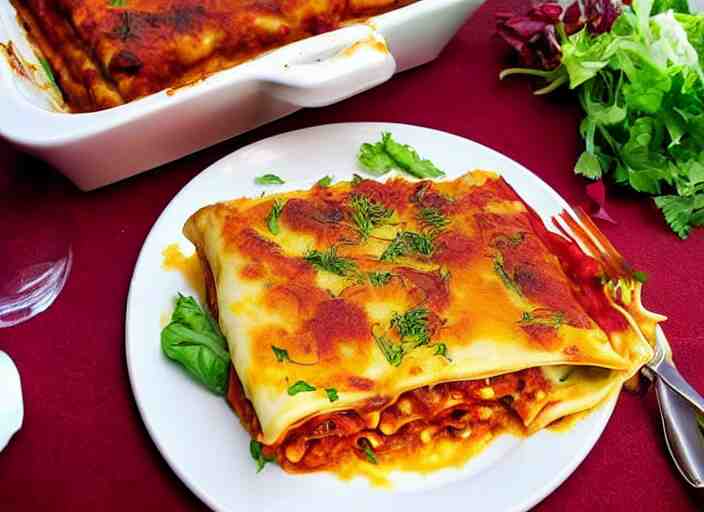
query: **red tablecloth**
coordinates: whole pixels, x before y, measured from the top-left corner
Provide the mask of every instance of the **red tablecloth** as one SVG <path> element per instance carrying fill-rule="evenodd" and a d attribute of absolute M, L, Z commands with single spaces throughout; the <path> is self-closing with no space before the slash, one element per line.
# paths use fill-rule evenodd
<path fill-rule="evenodd" d="M 499 83 L 497 76 L 507 50 L 492 37 L 494 12 L 515 2 L 490 0 L 464 27 L 435 62 L 400 75 L 380 87 L 328 108 L 304 111 L 161 168 L 95 192 L 81 193 L 41 162 L 18 153 L 0 141 L 0 186 L 14 180 L 29 190 L 26 213 L 41 208 L 44 215 L 58 215 L 72 235 L 74 267 L 63 293 L 49 310 L 25 324 L 0 331 L 0 347 L 13 357 L 23 378 L 25 417 L 23 428 L 0 455 L 0 510 L 122 511 L 127 510 L 196 510 L 205 508 L 169 469 L 147 434 L 134 403 L 127 375 L 124 352 L 124 311 L 130 276 L 145 235 L 168 202 L 191 178 L 213 162 L 244 145 L 281 132 L 324 123 L 348 121 L 393 121 L 427 126 L 465 136 L 503 152 L 535 172 L 574 204 L 584 200 L 584 181 L 570 172 L 581 145 L 577 130 L 580 113 L 576 102 L 568 95 L 544 99 L 532 97 L 529 84 L 521 80 Z M 704 495 L 688 488 L 670 463 L 662 439 L 652 392 L 646 396 L 623 394 L 605 433 L 587 459 L 563 485 L 535 509 L 541 512 L 571 510 L 628 510 L 649 511 L 702 510 Z M 681 370 L 697 388 L 704 389 L 704 232 L 696 233 L 684 242 L 676 239 L 647 200 L 611 191 L 609 212 L 620 224 L 601 227 L 626 257 L 651 276 L 644 297 L 649 308 L 671 316 L 665 327 Z M 0 237 L 7 218 L 7 205 L 0 204 Z M 47 250 L 40 241 L 48 237 L 34 237 L 33 250 Z"/>

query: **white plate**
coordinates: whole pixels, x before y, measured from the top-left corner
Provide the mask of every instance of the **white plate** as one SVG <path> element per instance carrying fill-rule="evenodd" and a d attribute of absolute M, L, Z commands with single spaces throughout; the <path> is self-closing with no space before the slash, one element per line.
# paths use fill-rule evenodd
<path fill-rule="evenodd" d="M 444 509 L 451 506 L 494 511 L 523 511 L 535 505 L 566 479 L 590 451 L 606 425 L 616 401 L 615 397 L 563 434 L 544 430 L 525 440 L 503 435 L 461 469 L 442 470 L 425 477 L 410 473 L 395 473 L 393 491 L 373 488 L 362 478 L 345 483 L 328 474 L 290 476 L 272 464 L 257 475 L 248 450 L 249 438 L 224 400 L 193 383 L 178 366 L 166 360 L 160 350 L 160 317 L 171 309 L 176 292 L 193 293 L 180 274 L 162 270 L 162 250 L 177 241 L 185 253 L 194 250 L 181 233 L 182 224 L 196 209 L 207 204 L 244 195 L 257 196 L 263 192 L 292 190 L 310 186 L 323 175 L 331 174 L 337 179 L 348 179 L 358 170 L 355 157 L 361 143 L 378 140 L 381 131 L 388 131 L 445 170 L 450 180 L 475 167 L 498 171 L 545 220 L 568 206 L 562 198 L 534 174 L 505 156 L 469 140 L 427 128 L 389 123 L 350 123 L 315 127 L 276 136 L 241 149 L 217 162 L 192 180 L 168 205 L 148 235 L 137 262 L 128 297 L 126 321 L 126 357 L 134 395 L 148 431 L 167 462 L 196 495 L 215 510 L 297 510 L 320 511 L 401 510 L 405 512 Z M 254 185 L 254 176 L 273 171 L 287 181 L 284 186 L 264 187 Z"/>

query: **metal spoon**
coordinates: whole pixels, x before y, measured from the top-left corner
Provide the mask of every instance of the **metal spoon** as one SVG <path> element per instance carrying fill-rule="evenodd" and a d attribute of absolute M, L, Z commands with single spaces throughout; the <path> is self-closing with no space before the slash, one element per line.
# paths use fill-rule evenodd
<path fill-rule="evenodd" d="M 0 350 L 0 451 L 2 451 L 9 441 L 12 436 L 19 430 L 22 424 L 24 412 L 20 378 L 18 371 L 11 358 L 4 352 Z"/>

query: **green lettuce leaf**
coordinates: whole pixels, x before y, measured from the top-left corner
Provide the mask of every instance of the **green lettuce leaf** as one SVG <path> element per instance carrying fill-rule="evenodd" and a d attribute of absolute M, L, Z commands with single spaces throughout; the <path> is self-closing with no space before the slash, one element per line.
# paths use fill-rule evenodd
<path fill-rule="evenodd" d="M 164 354 L 170 359 L 180 364 L 195 379 L 216 394 L 222 395 L 226 393 L 230 359 L 225 338 L 221 334 L 214 320 L 201 308 L 193 297 L 186 297 L 179 294 L 170 323 L 161 331 L 161 347 Z"/>

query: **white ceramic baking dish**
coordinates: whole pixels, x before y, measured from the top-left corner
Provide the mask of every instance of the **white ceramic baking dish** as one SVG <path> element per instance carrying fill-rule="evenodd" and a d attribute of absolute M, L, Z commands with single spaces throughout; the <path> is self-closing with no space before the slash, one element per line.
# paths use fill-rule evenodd
<path fill-rule="evenodd" d="M 22 77 L 5 57 L 0 65 L 0 136 L 53 165 L 83 190 L 90 190 L 145 171 L 289 114 L 301 108 L 329 105 L 382 83 L 394 74 L 434 59 L 472 12 L 481 4 L 483 0 L 424 0 L 373 18 L 362 24 L 356 24 L 290 44 L 235 67 L 217 73 L 193 85 L 170 91 L 163 91 L 121 106 L 98 112 L 77 114 L 58 111 L 45 77 L 8 0 L 0 0 L 0 42 L 10 43 L 26 63 L 33 80 Z M 43 88 L 36 85 L 37 79 L 45 81 Z"/>

